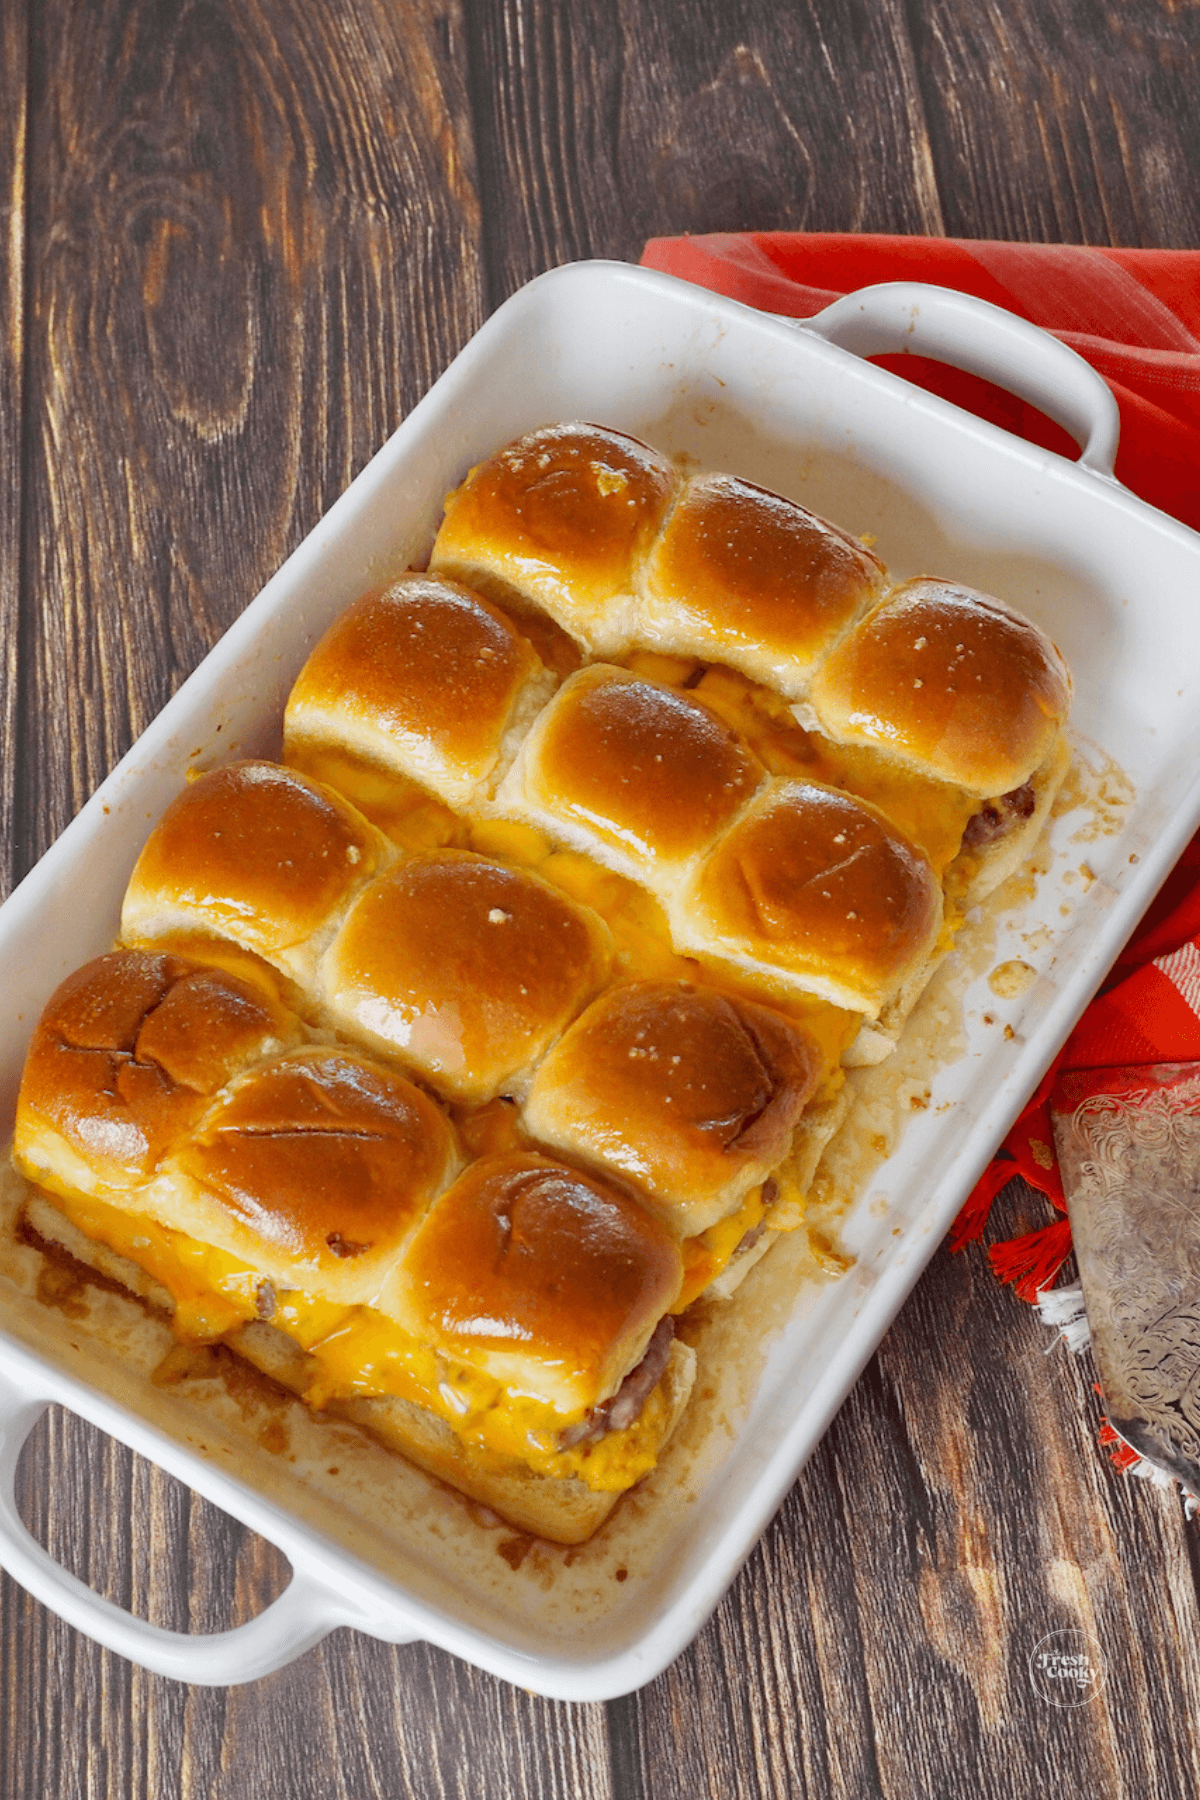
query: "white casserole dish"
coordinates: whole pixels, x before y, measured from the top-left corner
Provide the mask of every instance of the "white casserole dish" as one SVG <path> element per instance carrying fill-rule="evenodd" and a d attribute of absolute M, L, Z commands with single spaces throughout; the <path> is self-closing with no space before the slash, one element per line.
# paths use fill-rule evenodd
<path fill-rule="evenodd" d="M 873 1174 L 844 1231 L 857 1263 L 841 1281 L 789 1293 L 789 1245 L 780 1243 L 704 1341 L 709 1389 L 658 1472 L 584 1551 L 514 1550 L 510 1534 L 471 1519 L 461 1502 L 341 1428 L 294 1419 L 288 1458 L 262 1449 L 215 1382 L 168 1390 L 149 1386 L 158 1330 L 116 1297 L 97 1297 L 86 1320 L 69 1319 L 33 1298 L 34 1253 L 9 1247 L 0 1259 L 0 1563 L 81 1630 L 147 1667 L 188 1681 L 224 1684 L 266 1674 L 343 1622 L 392 1642 L 425 1638 L 527 1688 L 573 1701 L 609 1698 L 647 1682 L 682 1650 L 717 1602 L 911 1289 L 983 1166 L 1200 819 L 1200 537 L 1134 498 L 1112 479 L 1117 409 L 1103 381 L 1055 340 L 977 300 L 904 283 L 863 291 L 798 328 L 646 270 L 596 262 L 543 275 L 498 311 L 192 677 L 0 912 L 0 989 L 5 996 L 0 1105 L 7 1135 L 28 1034 L 45 999 L 67 971 L 111 946 L 126 879 L 142 840 L 191 767 L 278 749 L 283 700 L 316 635 L 362 589 L 428 552 L 444 495 L 471 463 L 535 424 L 580 416 L 630 431 L 667 451 L 777 487 L 857 533 L 871 533 L 892 573 L 951 576 L 1008 598 L 1051 631 L 1075 673 L 1074 739 L 1096 775 L 1091 803 L 1059 814 L 1044 869 L 1024 910 L 989 922 L 985 950 L 961 957 L 933 1026 L 955 1047 L 894 1155 Z M 215 1638 L 159 1631 L 104 1601 L 57 1566 L 24 1530 L 13 1501 L 13 1475 L 24 1436 L 48 1402 L 70 1406 L 275 1542 L 293 1563 L 292 1586 L 255 1622 Z M 901 347 L 943 357 L 1025 394 L 1087 445 L 1079 465 L 1026 445 L 859 359 Z M 1025 992 L 998 1000 L 986 970 L 1011 960 L 1031 971 Z"/>

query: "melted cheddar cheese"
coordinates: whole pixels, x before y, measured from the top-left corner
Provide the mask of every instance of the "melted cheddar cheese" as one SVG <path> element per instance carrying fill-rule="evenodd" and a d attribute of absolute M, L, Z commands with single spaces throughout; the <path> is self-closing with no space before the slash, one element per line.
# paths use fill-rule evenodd
<path fill-rule="evenodd" d="M 448 806 L 410 779 L 349 751 L 321 745 L 302 744 L 288 748 L 287 764 L 305 777 L 322 782 L 344 796 L 401 849 L 412 851 L 461 845 L 466 841 L 462 822 Z"/>
<path fill-rule="evenodd" d="M 750 1190 L 738 1211 L 726 1217 L 696 1236 L 686 1240 L 681 1244 L 684 1266 L 683 1286 L 671 1311 L 681 1314 L 727 1266 L 741 1241 L 763 1218 L 766 1211 L 762 1185 Z"/>
<path fill-rule="evenodd" d="M 651 1392 L 633 1425 L 571 1449 L 559 1448 L 559 1433 L 583 1415 L 560 1415 L 538 1398 L 506 1388 L 490 1377 L 445 1358 L 370 1306 L 343 1307 L 295 1289 L 275 1293 L 268 1321 L 311 1356 L 311 1373 L 302 1398 L 317 1410 L 333 1400 L 401 1397 L 441 1417 L 477 1461 L 521 1464 L 544 1476 L 581 1479 L 592 1491 L 622 1492 L 654 1467 L 669 1421 L 669 1404 L 661 1383 Z M 147 1216 L 128 1213 L 101 1200 L 55 1195 L 54 1204 L 85 1236 L 135 1263 L 166 1290 L 174 1304 L 173 1329 L 184 1342 L 209 1343 L 231 1336 L 244 1324 L 260 1319 L 260 1295 L 271 1286 L 257 1270 L 224 1252 L 162 1225 Z"/>

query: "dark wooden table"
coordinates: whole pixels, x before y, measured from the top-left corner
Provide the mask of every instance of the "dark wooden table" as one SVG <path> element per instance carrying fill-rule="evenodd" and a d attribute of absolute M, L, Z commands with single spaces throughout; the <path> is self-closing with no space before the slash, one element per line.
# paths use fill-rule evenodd
<path fill-rule="evenodd" d="M 1132 245 L 1200 246 L 1200 7 L 1187 0 L 675 0 L 4 0 L 0 12 L 0 371 L 3 875 L 14 882 L 495 305 L 539 270 L 581 256 L 636 258 L 646 235 L 758 227 L 885 231 Z M 4 1579 L 0 1617 L 0 1790 L 4 1799 L 410 1796 L 716 1797 L 1187 1796 L 1200 1791 L 1198 1541 L 1175 1500 L 1112 1472 L 1097 1451 L 1089 1367 L 1046 1352 L 1045 1330 L 969 1256 L 938 1256 L 719 1612 L 678 1664 L 636 1696 L 574 1707 L 527 1696 L 423 1646 L 393 1649 L 343 1631 L 280 1674 L 240 1690 L 194 1690 L 145 1674 L 83 1640 Z M 159 1624 L 210 1631 L 239 1622 L 280 1588 L 278 1555 L 173 1482 L 70 1417 L 51 1416 L 25 1457 L 25 1515 L 63 1563 Z M 1051 1707 L 1032 1690 L 1026 1659 L 1040 1637 L 1079 1627 L 1108 1679 L 1088 1706 Z M 1002 1225 L 1015 1229 L 1024 1203 L 1009 1193 Z"/>

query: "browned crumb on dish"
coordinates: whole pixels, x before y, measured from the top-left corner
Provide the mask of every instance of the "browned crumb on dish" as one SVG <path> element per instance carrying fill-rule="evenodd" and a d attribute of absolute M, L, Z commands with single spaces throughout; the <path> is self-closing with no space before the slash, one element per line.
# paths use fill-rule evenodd
<path fill-rule="evenodd" d="M 1131 779 L 1121 767 L 1110 758 L 1102 757 L 1096 766 L 1091 766 L 1078 751 L 1073 757 L 1066 776 L 1051 808 L 1051 818 L 1059 818 L 1078 810 L 1083 816 L 1072 836 L 1072 843 L 1083 844 L 1111 837 L 1125 827 L 1129 809 L 1136 797 L 1136 789 Z"/>
<path fill-rule="evenodd" d="M 270 1420 L 257 1433 L 257 1442 L 272 1455 L 284 1455 L 291 1449 L 290 1435 L 282 1419 L 277 1417 Z"/>
<path fill-rule="evenodd" d="M 989 973 L 988 984 L 992 991 L 999 997 L 1007 999 L 1017 998 L 1028 990 L 1037 978 L 1037 971 L 1030 965 L 1022 960 L 1009 960 L 998 965 Z"/>
<path fill-rule="evenodd" d="M 525 1533 L 499 1541 L 495 1547 L 497 1553 L 515 1571 L 520 1568 L 537 1540 L 532 1536 Z"/>
<path fill-rule="evenodd" d="M 151 1375 L 152 1382 L 158 1387 L 170 1387 L 187 1380 L 219 1378 L 220 1366 L 215 1346 L 206 1344 L 192 1344 L 180 1342 L 171 1346 Z"/>

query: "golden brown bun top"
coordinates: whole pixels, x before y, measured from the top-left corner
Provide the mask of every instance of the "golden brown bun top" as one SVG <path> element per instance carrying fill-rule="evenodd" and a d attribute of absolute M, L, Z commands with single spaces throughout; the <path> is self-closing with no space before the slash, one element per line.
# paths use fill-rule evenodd
<path fill-rule="evenodd" d="M 179 909 L 269 957 L 303 941 L 323 924 L 330 912 L 377 864 L 381 839 L 359 814 L 329 789 L 277 764 L 244 760 L 215 769 L 188 785 L 168 808 L 139 856 L 127 893 L 122 923 L 123 934 L 134 940 L 154 931 L 162 909 Z"/>
<path fill-rule="evenodd" d="M 62 983 L 44 1009 L 27 1056 L 19 1102 L 16 1148 L 32 1150 L 40 1125 L 48 1125 L 68 1141 L 104 1181 L 125 1185 L 148 1179 L 162 1156 L 192 1127 L 212 1095 L 253 1057 L 295 1039 L 295 1022 L 270 992 L 217 969 L 199 967 L 175 957 L 120 950 L 83 966 Z"/>
<path fill-rule="evenodd" d="M 921 578 L 901 586 L 836 649 L 813 683 L 812 702 L 823 728 L 836 739 L 884 747 L 917 766 L 982 796 L 995 796 L 1019 787 L 1048 756 L 1071 703 L 1070 677 L 1058 650 L 1038 627 L 996 599 L 950 583 Z"/>
<path fill-rule="evenodd" d="M 452 1130 L 435 1103 L 403 1077 L 352 1051 L 313 1046 L 260 1065 L 240 1080 L 212 1111 L 194 1140 L 179 1153 L 178 1163 L 241 1226 L 275 1250 L 304 1262 L 319 1275 L 342 1276 L 352 1264 L 354 1273 L 386 1264 L 457 1162 Z"/>
<path fill-rule="evenodd" d="M 802 976 L 817 977 L 845 991 L 838 1003 L 875 1010 L 928 955 L 940 925 L 941 895 L 927 860 L 880 812 L 846 792 L 801 780 L 780 782 L 729 830 L 703 868 L 697 886 L 700 904 L 722 937 L 744 947 L 746 953 Z"/>
<path fill-rule="evenodd" d="M 739 1204 L 747 1189 L 773 1169 L 788 1151 L 792 1129 L 822 1074 L 822 1055 L 795 1025 L 770 1008 L 689 984 L 640 981 L 614 986 L 592 1004 L 543 1061 L 525 1110 L 528 1129 L 562 1149 L 608 1168 L 643 1188 L 651 1205 L 685 1236 L 703 1230 Z"/>
<path fill-rule="evenodd" d="M 416 1334 L 466 1363 L 511 1380 L 569 1412 L 585 1409 L 606 1396 L 640 1356 L 651 1333 L 680 1290 L 682 1271 L 679 1251 L 668 1230 L 634 1201 L 598 1180 L 530 1151 L 484 1158 L 473 1164 L 433 1207 L 403 1257 L 403 1280 Z"/>
<path fill-rule="evenodd" d="M 314 650 L 296 682 L 288 704 L 288 730 L 306 708 L 335 709 L 379 733 L 425 740 L 442 756 L 470 770 L 494 760 L 512 703 L 523 682 L 541 667 L 531 645 L 500 609 L 454 580 L 411 573 L 390 586 L 363 596 L 335 622 Z"/>
<path fill-rule="evenodd" d="M 729 820 L 765 777 L 761 763 L 729 727 L 691 696 L 604 665 L 594 665 L 569 680 L 540 722 L 527 778 L 527 794 L 570 824 L 592 831 L 648 864 L 689 856 L 706 847 L 715 831 Z"/>
<path fill-rule="evenodd" d="M 430 566 L 472 579 L 471 571 L 483 563 L 572 630 L 572 618 L 564 616 L 553 601 L 565 598 L 573 616 L 584 622 L 610 597 L 630 591 L 634 567 L 661 524 L 679 480 L 668 460 L 632 437 L 598 426 L 572 421 L 535 430 L 478 466 L 449 498 Z"/>
<path fill-rule="evenodd" d="M 465 851 L 446 849 L 408 855 L 369 886 L 353 906 L 322 967 L 325 990 L 338 1015 L 379 1045 L 393 1050 L 442 1092 L 457 1098 L 485 1100 L 534 1060 L 588 998 L 608 971 L 608 937 L 599 920 L 539 877 Z"/>
<path fill-rule="evenodd" d="M 883 564 L 859 541 L 791 501 L 731 475 L 711 474 L 690 480 L 650 561 L 646 584 L 656 618 L 669 608 L 674 632 L 681 640 L 696 632 L 696 654 L 718 654 L 722 660 L 761 676 L 769 664 L 802 676 L 879 591 L 884 575 Z M 795 688 L 795 678 L 785 681 L 785 692 Z"/>

